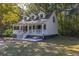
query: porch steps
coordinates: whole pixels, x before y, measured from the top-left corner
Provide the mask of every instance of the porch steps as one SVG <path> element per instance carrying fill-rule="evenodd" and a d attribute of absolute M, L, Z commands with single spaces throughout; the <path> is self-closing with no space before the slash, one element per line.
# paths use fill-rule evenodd
<path fill-rule="evenodd" d="M 27 35 L 26 33 L 24 34 L 23 35 L 23 39 L 25 39 Z"/>
<path fill-rule="evenodd" d="M 23 37 L 23 35 L 17 35 L 18 40 L 19 39 L 22 39 Z"/>

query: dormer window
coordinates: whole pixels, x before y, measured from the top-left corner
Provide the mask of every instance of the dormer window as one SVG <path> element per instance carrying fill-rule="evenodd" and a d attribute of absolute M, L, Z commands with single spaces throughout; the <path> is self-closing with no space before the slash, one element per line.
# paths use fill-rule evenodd
<path fill-rule="evenodd" d="M 24 20 L 28 19 L 26 18 L 28 17 L 24 17 Z"/>
<path fill-rule="evenodd" d="M 41 11 L 38 13 L 39 18 L 45 18 L 45 13 Z"/>
<path fill-rule="evenodd" d="M 44 18 L 45 16 L 45 14 L 39 14 L 39 18 Z"/>
<path fill-rule="evenodd" d="M 43 14 L 40 14 L 40 18 L 43 18 Z"/>
<path fill-rule="evenodd" d="M 34 16 L 30 17 L 33 19 L 34 19 Z"/>
<path fill-rule="evenodd" d="M 32 13 L 29 15 L 31 19 L 32 20 L 36 19 L 36 15 L 33 13 Z"/>

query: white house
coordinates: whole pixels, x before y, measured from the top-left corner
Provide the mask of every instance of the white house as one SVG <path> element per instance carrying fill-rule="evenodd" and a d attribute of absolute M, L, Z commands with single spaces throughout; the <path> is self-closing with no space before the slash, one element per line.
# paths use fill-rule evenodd
<path fill-rule="evenodd" d="M 42 11 L 40 11 L 40 12 L 36 14 L 32 13 L 28 16 L 24 16 L 22 20 L 16 24 L 13 24 L 13 34 L 16 34 L 17 38 L 19 38 L 23 39 L 21 38 L 25 39 L 27 35 L 34 36 L 47 36 L 54 35 L 58 34 L 58 30 L 57 27 L 58 29 L 57 24 L 58 26 L 56 17 L 55 12 L 51 13 L 53 12 L 46 13 Z"/>

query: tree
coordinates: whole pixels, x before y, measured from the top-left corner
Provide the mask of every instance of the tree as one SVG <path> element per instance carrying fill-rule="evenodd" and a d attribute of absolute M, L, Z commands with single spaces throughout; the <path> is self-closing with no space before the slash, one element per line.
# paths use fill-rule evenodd
<path fill-rule="evenodd" d="M 71 8 L 71 6 L 73 6 L 72 9 L 73 8 L 75 4 L 71 4 L 65 3 L 67 4 L 63 3 L 59 4 L 60 3 L 34 3 L 36 4 L 30 3 L 32 4 L 28 4 L 27 7 L 26 13 L 28 14 L 28 13 L 40 11 L 41 10 L 45 12 L 50 12 L 51 11 L 52 12 L 56 10 L 56 11 L 60 11 Z"/>
<path fill-rule="evenodd" d="M 20 10 L 18 6 L 16 5 L 18 4 L 1 4 L 0 7 L 1 7 L 0 10 L 1 11 L 0 14 L 2 18 L 2 23 L 4 24 L 8 23 L 12 23 L 17 22 L 18 19 L 19 21 L 20 11 Z"/>
<path fill-rule="evenodd" d="M 1 5 L 0 3 L 0 30 L 2 33 L 2 30 L 7 28 L 8 27 L 12 24 L 17 22 L 20 18 L 19 15 L 20 17 L 20 9 L 17 4 L 12 4 L 8 3 L 6 4 L 2 3 Z"/>

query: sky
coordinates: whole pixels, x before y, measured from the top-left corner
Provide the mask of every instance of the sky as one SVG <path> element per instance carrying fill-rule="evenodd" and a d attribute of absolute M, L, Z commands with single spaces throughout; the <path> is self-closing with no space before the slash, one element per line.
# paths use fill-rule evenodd
<path fill-rule="evenodd" d="M 28 9 L 27 8 L 27 5 L 29 4 L 25 3 L 18 3 L 18 6 L 24 10 Z"/>

